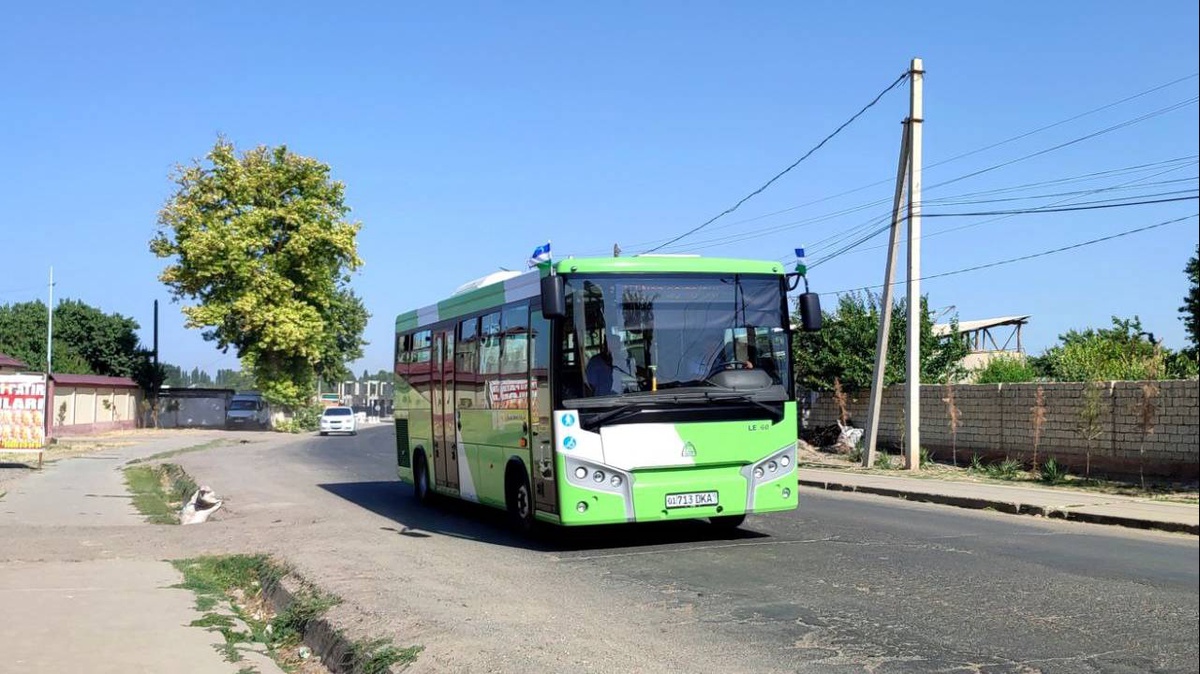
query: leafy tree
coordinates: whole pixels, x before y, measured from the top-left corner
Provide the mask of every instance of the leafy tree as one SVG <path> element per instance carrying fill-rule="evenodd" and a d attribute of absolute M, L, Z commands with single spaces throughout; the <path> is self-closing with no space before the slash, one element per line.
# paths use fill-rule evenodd
<path fill-rule="evenodd" d="M 847 391 L 864 390 L 870 388 L 880 317 L 880 297 L 872 293 L 850 293 L 840 297 L 835 312 L 825 312 L 822 330 L 814 333 L 797 333 L 794 342 L 795 364 L 798 384 L 812 390 L 833 390 L 835 379 L 840 379 L 841 385 Z M 939 337 L 933 334 L 933 318 L 928 306 L 927 297 L 921 299 L 921 380 L 925 383 L 943 382 L 961 372 L 960 360 L 969 352 L 965 341 L 957 336 L 957 320 L 951 322 L 952 336 Z M 894 304 L 884 382 L 887 386 L 905 381 L 906 364 L 905 347 L 906 331 L 905 302 L 901 300 Z"/>
<path fill-rule="evenodd" d="M 1040 374 L 1061 381 L 1099 381 L 1155 379 L 1194 376 L 1196 370 L 1186 357 L 1182 358 L 1157 344 L 1143 328 L 1140 318 L 1124 319 L 1113 316 L 1111 328 L 1072 330 L 1059 336 L 1059 343 L 1030 361 Z"/>
<path fill-rule="evenodd" d="M 94 374 L 110 376 L 134 377 L 140 370 L 147 355 L 139 346 L 137 335 L 138 323 L 132 319 L 115 313 L 109 314 L 78 300 L 63 300 L 54 309 L 53 361 L 52 371 L 62 374 Z M 0 351 L 24 361 L 32 368 L 42 369 L 46 358 L 46 305 L 40 301 L 0 305 Z"/>
<path fill-rule="evenodd" d="M 1200 352 L 1200 244 L 1198 244 L 1196 254 L 1187 263 L 1185 270 L 1189 283 L 1189 290 L 1184 299 L 1184 304 L 1179 309 L 1181 319 L 1185 324 L 1186 330 L 1190 344 L 1190 355 L 1194 360 Z"/>
<path fill-rule="evenodd" d="M 997 355 L 984 366 L 975 370 L 974 382 L 980 384 L 1007 383 L 1020 383 L 1034 381 L 1038 376 L 1038 369 L 1025 358 L 1019 356 Z"/>
<path fill-rule="evenodd" d="M 331 179 L 328 165 L 293 153 L 285 147 L 260 146 L 238 155 L 230 142 L 219 138 L 204 162 L 178 167 L 173 177 L 177 189 L 159 214 L 157 232 L 149 247 L 159 257 L 172 259 L 160 276 L 176 299 L 195 302 L 182 308 L 188 327 L 201 328 L 205 339 L 215 342 L 224 351 L 232 347 L 265 395 L 274 402 L 298 406 L 310 401 L 318 377 L 344 376 L 345 363 L 361 357 L 367 313 L 360 299 L 349 289 L 349 274 L 362 264 L 355 247 L 360 224 L 345 219 L 350 209 L 344 204 L 344 185 Z"/>
<path fill-rule="evenodd" d="M 218 369 L 215 380 L 214 385 L 221 388 L 229 388 L 246 391 L 251 390 L 256 390 L 256 385 L 252 376 L 245 372 L 240 370 L 226 369 Z"/>

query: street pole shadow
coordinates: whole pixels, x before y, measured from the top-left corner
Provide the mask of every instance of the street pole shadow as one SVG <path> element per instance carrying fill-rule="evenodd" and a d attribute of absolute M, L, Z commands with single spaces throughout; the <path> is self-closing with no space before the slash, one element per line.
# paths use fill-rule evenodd
<path fill-rule="evenodd" d="M 416 503 L 410 486 L 396 481 L 364 481 L 318 484 L 320 488 L 351 503 L 394 521 L 397 526 L 385 526 L 380 529 L 416 540 L 436 534 L 543 552 L 560 552 L 679 545 L 761 539 L 769 536 L 749 529 L 721 530 L 702 520 L 687 520 L 665 523 L 645 523 L 575 527 L 563 527 L 539 524 L 531 535 L 520 535 L 510 528 L 506 511 L 452 498 L 437 498 L 430 506 Z"/>

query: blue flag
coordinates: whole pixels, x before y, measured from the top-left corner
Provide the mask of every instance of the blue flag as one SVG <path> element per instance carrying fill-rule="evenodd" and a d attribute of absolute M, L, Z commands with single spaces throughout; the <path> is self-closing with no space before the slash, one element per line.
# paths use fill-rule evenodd
<path fill-rule="evenodd" d="M 551 246 L 549 241 L 545 244 L 537 247 L 529 259 L 528 264 L 529 267 L 534 267 L 540 264 L 551 262 Z"/>

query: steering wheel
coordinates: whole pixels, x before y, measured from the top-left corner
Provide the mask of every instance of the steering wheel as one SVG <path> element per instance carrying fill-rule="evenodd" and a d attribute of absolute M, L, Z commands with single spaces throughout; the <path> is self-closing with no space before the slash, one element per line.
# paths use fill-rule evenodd
<path fill-rule="evenodd" d="M 752 369 L 752 365 L 748 361 L 742 360 L 715 361 L 710 371 L 714 373 L 726 370 L 733 370 Z"/>

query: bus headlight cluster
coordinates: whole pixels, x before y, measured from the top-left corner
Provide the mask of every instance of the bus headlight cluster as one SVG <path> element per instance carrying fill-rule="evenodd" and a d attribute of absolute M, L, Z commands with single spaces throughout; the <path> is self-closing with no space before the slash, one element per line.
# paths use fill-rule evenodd
<path fill-rule="evenodd" d="M 788 447 L 761 461 L 753 466 L 750 474 L 755 482 L 769 481 L 778 478 L 791 471 L 795 462 L 793 445 Z"/>
<path fill-rule="evenodd" d="M 598 465 L 571 457 L 567 461 L 566 469 L 572 483 L 591 489 L 613 492 L 624 492 L 626 484 L 630 479 L 629 474 L 611 467 Z"/>

